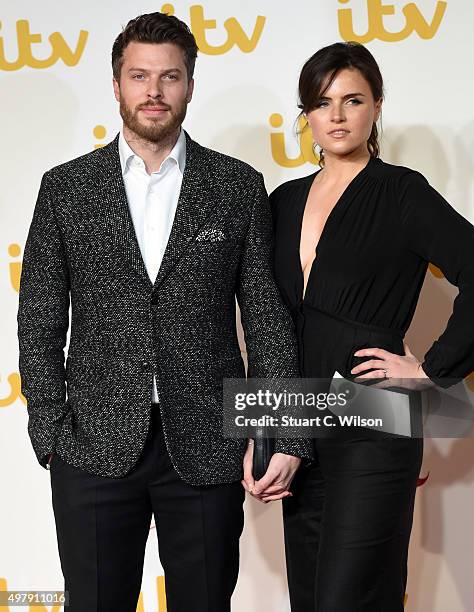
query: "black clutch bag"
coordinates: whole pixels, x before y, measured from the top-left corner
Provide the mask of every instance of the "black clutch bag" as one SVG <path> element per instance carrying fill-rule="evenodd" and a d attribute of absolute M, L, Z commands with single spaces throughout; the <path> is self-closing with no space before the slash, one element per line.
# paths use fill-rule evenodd
<path fill-rule="evenodd" d="M 272 456 L 275 451 L 276 438 L 272 438 L 266 437 L 266 428 L 258 428 L 255 435 L 254 441 L 253 462 L 252 473 L 255 480 L 260 480 L 266 472 Z"/>

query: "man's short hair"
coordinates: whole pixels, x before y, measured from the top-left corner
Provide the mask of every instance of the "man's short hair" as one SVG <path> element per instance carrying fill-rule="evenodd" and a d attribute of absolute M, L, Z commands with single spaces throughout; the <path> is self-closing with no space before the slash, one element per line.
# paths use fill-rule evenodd
<path fill-rule="evenodd" d="M 185 23 L 174 16 L 158 12 L 144 14 L 130 20 L 114 42 L 112 50 L 112 68 L 114 78 L 119 82 L 124 50 L 130 42 L 137 42 L 157 44 L 164 43 L 174 44 L 182 49 L 187 72 L 188 80 L 192 79 L 198 50 L 195 38 L 189 28 Z"/>

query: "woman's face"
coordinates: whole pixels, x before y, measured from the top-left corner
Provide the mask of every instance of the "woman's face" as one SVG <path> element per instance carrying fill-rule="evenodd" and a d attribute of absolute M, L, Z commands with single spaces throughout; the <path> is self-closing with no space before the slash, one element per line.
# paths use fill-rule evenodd
<path fill-rule="evenodd" d="M 354 152 L 367 153 L 367 141 L 370 136 L 373 123 L 377 121 L 381 108 L 382 100 L 375 102 L 368 82 L 357 69 L 343 69 L 336 76 L 330 87 L 325 91 L 324 95 L 319 101 L 317 107 L 307 114 L 307 119 L 312 131 L 314 141 L 323 149 L 325 158 L 331 155 L 338 157 L 347 155 Z"/>

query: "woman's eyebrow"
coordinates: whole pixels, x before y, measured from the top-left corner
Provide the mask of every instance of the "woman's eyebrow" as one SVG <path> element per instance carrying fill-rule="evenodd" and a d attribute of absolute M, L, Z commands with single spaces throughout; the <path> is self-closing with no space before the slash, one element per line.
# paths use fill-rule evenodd
<path fill-rule="evenodd" d="M 364 96 L 364 94 L 359 92 L 355 92 L 357 93 L 350 93 L 343 96 L 342 98 L 345 99 L 356 96 Z M 331 100 L 331 98 L 326 96 L 321 96 L 320 99 L 323 100 Z"/>

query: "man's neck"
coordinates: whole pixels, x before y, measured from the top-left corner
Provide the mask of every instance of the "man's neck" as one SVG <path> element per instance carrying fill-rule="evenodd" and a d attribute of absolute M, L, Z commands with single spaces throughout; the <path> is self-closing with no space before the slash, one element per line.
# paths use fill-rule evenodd
<path fill-rule="evenodd" d="M 140 137 L 134 132 L 124 125 L 123 128 L 123 135 L 127 143 L 136 155 L 143 159 L 148 174 L 159 170 L 164 159 L 170 154 L 178 139 L 180 132 L 180 128 L 160 142 L 151 142 Z"/>

